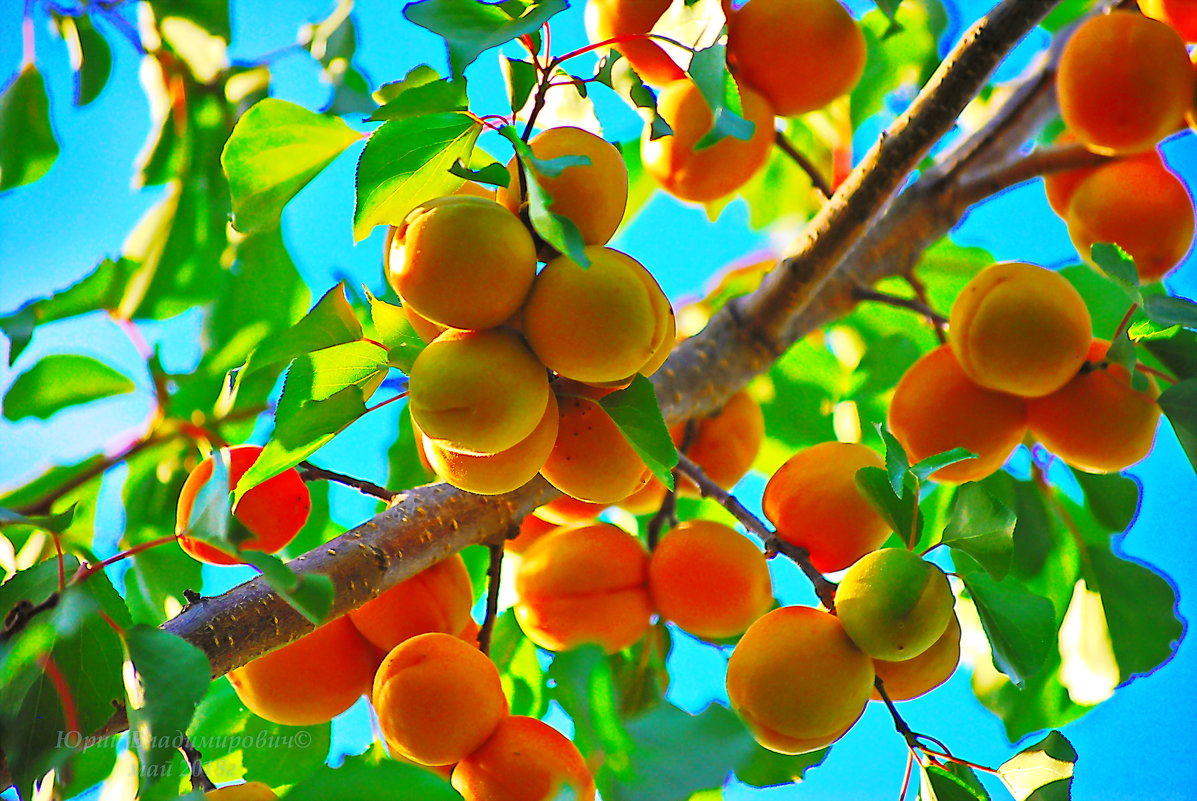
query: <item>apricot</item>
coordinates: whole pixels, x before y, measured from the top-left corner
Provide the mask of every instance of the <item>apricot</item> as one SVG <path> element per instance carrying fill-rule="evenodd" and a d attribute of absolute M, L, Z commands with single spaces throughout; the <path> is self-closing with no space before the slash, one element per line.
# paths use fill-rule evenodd
<path fill-rule="evenodd" d="M 638 272 L 628 264 L 629 258 L 612 250 L 592 246 L 584 249 L 592 264 L 584 269 L 566 255 L 549 261 L 537 277 L 523 310 L 523 331 L 531 349 L 546 366 L 565 377 L 588 383 L 620 381 L 640 370 L 654 354 L 659 325 L 653 299 Z"/>
<path fill-rule="evenodd" d="M 448 328 L 447 327 L 433 322 L 422 316 L 409 305 L 405 305 L 401 307 L 407 320 L 420 338 L 426 343 L 430 343 Z"/>
<path fill-rule="evenodd" d="M 763 95 L 779 116 L 791 116 L 820 108 L 853 89 L 863 74 L 866 57 L 866 42 L 860 27 L 847 10 L 836 0 L 751 0 L 727 15 L 727 58 L 741 82 Z"/>
<path fill-rule="evenodd" d="M 664 362 L 671 351 L 676 339 L 676 322 L 674 310 L 668 298 L 651 272 L 640 262 L 624 253 L 611 249 L 607 249 L 608 254 L 630 267 L 642 284 L 648 294 L 653 311 L 652 353 L 647 362 L 640 367 L 639 372 L 647 376 L 652 375 Z"/>
<path fill-rule="evenodd" d="M 621 36 L 649 33 L 671 4 L 671 0 L 589 0 L 586 9 L 586 26 L 590 41 L 595 44 Z M 617 43 L 614 48 L 625 57 L 636 72 L 644 81 L 654 84 L 665 84 L 684 77 L 685 73 L 657 42 L 647 38 Z"/>
<path fill-rule="evenodd" d="M 1067 214 L 1072 195 L 1076 188 L 1084 179 L 1095 172 L 1098 167 L 1089 167 L 1048 173 L 1043 176 L 1044 187 L 1047 200 L 1053 211 L 1063 219 Z M 1055 140 L 1056 145 L 1072 144 L 1077 142 L 1076 136 L 1069 131 L 1065 130 Z M 1155 153 L 1154 150 L 1147 153 Z"/>
<path fill-rule="evenodd" d="M 776 528 L 778 537 L 808 550 L 812 564 L 821 572 L 833 572 L 847 568 L 865 554 L 879 547 L 889 535 L 890 528 L 857 488 L 855 474 L 861 467 L 884 467 L 880 455 L 862 444 L 826 442 L 799 451 L 780 467 L 769 480 L 763 494 L 763 511 Z"/>
<path fill-rule="evenodd" d="M 431 343 L 417 356 L 409 375 L 409 406 L 413 421 L 428 436 L 445 442 L 448 447 L 478 453 L 498 453 L 514 446 L 532 434 L 543 418 L 550 393 L 545 369 L 516 333 L 505 328 L 479 331 L 447 330 Z"/>
<path fill-rule="evenodd" d="M 953 613 L 954 599 L 950 586 L 942 570 L 911 552 L 897 548 L 886 548 L 865 555 L 848 569 L 838 587 L 835 598 L 836 612 L 845 630 L 856 644 L 873 658 L 895 661 L 911 659 L 926 651 L 944 632 Z"/>
<path fill-rule="evenodd" d="M 560 528 L 539 539 L 525 552 L 516 577 L 517 602 L 515 608 L 517 619 L 528 637 L 539 646 L 554 651 L 566 650 L 587 643 L 598 643 L 610 654 L 636 643 L 649 628 L 652 610 L 648 588 L 648 554 L 637 539 L 618 527 L 605 523 L 593 523 Z"/>
<path fill-rule="evenodd" d="M 876 674 L 882 681 L 887 695 L 894 701 L 908 700 L 922 695 L 946 682 L 954 672 L 960 660 L 961 627 L 957 616 L 953 613 L 943 634 L 925 651 L 912 659 L 902 661 L 872 660 Z M 874 689 L 871 699 L 881 700 L 880 694 Z"/>
<path fill-rule="evenodd" d="M 294 726 L 306 726 L 326 722 L 348 709 L 363 693 L 369 693 L 375 670 L 379 662 L 379 653 L 358 631 L 346 615 L 330 621 L 297 640 L 231 671 L 228 678 L 242 703 L 256 715 L 272 722 Z"/>
<path fill-rule="evenodd" d="M 536 718 L 512 715 L 503 719 L 485 743 L 458 763 L 452 774 L 452 786 L 468 801 L 554 801 L 561 798 L 568 798 L 574 801 L 593 801 L 596 791 L 593 777 L 576 746 L 557 730 Z"/>
<path fill-rule="evenodd" d="M 529 145 L 537 159 L 552 159 L 564 156 L 586 156 L 590 164 L 566 167 L 557 176 L 537 175 L 537 180 L 552 199 L 550 210 L 571 220 L 577 227 L 585 245 L 604 245 L 614 234 L 623 219 L 628 197 L 628 172 L 619 150 L 603 139 L 580 128 L 564 126 L 545 130 L 530 140 Z M 507 189 L 499 188 L 496 200 L 518 215 L 524 198 L 520 191 L 519 162 L 513 158 L 507 165 L 511 180 Z"/>
<path fill-rule="evenodd" d="M 537 514 L 533 513 L 525 516 L 521 522 L 518 535 L 505 541 L 505 548 L 509 553 L 522 554 L 536 541 L 557 528 L 559 524 L 550 522 Z"/>
<path fill-rule="evenodd" d="M 785 754 L 805 753 L 827 746 L 843 735 L 863 713 L 875 678 L 871 659 L 854 644 L 835 615 L 806 606 L 788 606 L 773 610 L 752 623 L 735 648 L 727 664 L 726 683 L 729 700 L 757 742 L 768 749 Z"/>
<path fill-rule="evenodd" d="M 661 89 L 657 103 L 658 114 L 671 126 L 673 133 L 653 140 L 645 133 L 642 139 L 642 159 L 645 169 L 665 190 L 679 199 L 696 202 L 712 201 L 733 193 L 746 183 L 767 162 L 775 138 L 773 109 L 765 98 L 744 84 L 740 85 L 742 116 L 755 126 L 750 139 L 724 138 L 711 145 L 698 150 L 697 144 L 713 127 L 713 115 L 709 105 L 690 79 L 672 81 Z"/>
<path fill-rule="evenodd" d="M 286 546 L 306 523 L 311 507 L 310 494 L 298 471 L 292 468 L 282 472 L 245 493 L 232 514 L 254 537 L 239 544 L 242 549 L 274 553 Z M 180 546 L 195 559 L 211 564 L 224 565 L 238 564 L 239 560 L 202 541 L 183 535 L 189 528 L 196 498 L 212 477 L 214 470 L 213 456 L 201 461 L 189 474 L 181 489 L 177 506 L 176 529 Z M 256 460 L 263 449 L 252 445 L 238 445 L 225 450 L 230 491 Z"/>
<path fill-rule="evenodd" d="M 983 387 L 1026 397 L 1037 397 L 1056 391 L 1075 375 L 1085 358 L 1092 334 L 1092 321 L 1081 295 L 1063 276 L 1045 268 L 1015 261 L 991 265 L 974 276 L 958 295 L 950 311 L 950 345 L 964 374 Z"/>
<path fill-rule="evenodd" d="M 666 494 L 666 487 L 657 479 L 653 476 L 642 488 L 618 502 L 618 507 L 634 515 L 641 515 L 654 513 L 659 510 Z"/>
<path fill-rule="evenodd" d="M 762 552 L 747 538 L 724 524 L 706 520 L 690 520 L 667 532 L 654 550 L 649 561 L 649 587 L 654 605 L 661 617 L 674 623 L 684 631 L 704 639 L 722 639 L 740 635 L 773 605 L 771 582 L 767 563 Z"/>
<path fill-rule="evenodd" d="M 509 492 L 522 486 L 536 476 L 550 454 L 557 437 L 559 414 L 555 397 L 551 392 L 541 421 L 530 435 L 510 448 L 493 454 L 478 454 L 456 450 L 441 442 L 420 434 L 420 441 L 430 464 L 440 477 L 454 486 L 474 494 L 493 495 Z"/>
<path fill-rule="evenodd" d="M 1126 154 L 1147 151 L 1183 124 L 1184 115 L 1192 101 L 1195 76 L 1181 35 L 1166 24 L 1131 11 L 1117 10 L 1085 20 L 1075 31 L 1063 49 L 1057 73 L 1057 91 L 1061 115 L 1068 128 L 1093 151 L 1109 154 Z"/>
<path fill-rule="evenodd" d="M 480 747 L 508 713 L 508 702 L 503 692 L 498 669 L 490 659 L 475 647 L 450 634 L 426 633 L 407 640 L 394 648 L 383 661 L 374 679 L 372 697 L 381 730 L 390 751 L 420 765 L 438 766 L 456 763 Z"/>
<path fill-rule="evenodd" d="M 1197 3 L 1192 0 L 1139 0 L 1138 4 L 1141 11 L 1145 16 L 1162 22 L 1173 28 L 1185 42 L 1192 43 L 1197 42 Z"/>
<path fill-rule="evenodd" d="M 430 321 L 454 328 L 481 329 L 500 325 L 518 310 L 532 284 L 536 269 L 535 243 L 520 219 L 495 201 L 467 195 L 450 195 L 426 202 L 408 214 L 392 235 L 385 262 L 387 279 L 404 302 Z"/>
<path fill-rule="evenodd" d="M 560 414 L 556 441 L 540 472 L 549 483 L 566 494 L 578 499 L 605 506 L 618 502 L 640 489 L 648 482 L 652 474 L 605 410 L 592 398 L 561 395 L 558 399 Z"/>
<path fill-rule="evenodd" d="M 895 390 L 888 412 L 888 426 L 914 462 L 959 446 L 979 456 L 937 470 L 930 476 L 935 481 L 959 483 L 981 479 L 997 471 L 1026 436 L 1027 424 L 1026 402 L 1018 396 L 986 389 L 972 382 L 960 367 L 950 346 L 943 345 L 924 355 L 904 373 Z"/>
<path fill-rule="evenodd" d="M 1161 411 L 1156 399 L 1159 390 L 1149 377 L 1149 391 L 1143 392 L 1131 388 L 1129 371 L 1121 364 L 1106 364 L 1078 375 L 1056 393 L 1027 402 L 1031 433 L 1047 448 L 1073 467 L 1089 472 L 1117 472 L 1141 460 L 1151 450 Z M 1086 359 L 1095 365 L 1102 363 L 1109 347 L 1108 340 L 1094 339 Z"/>
<path fill-rule="evenodd" d="M 1192 245 L 1194 234 L 1194 214 L 1192 200 L 1184 183 L 1164 165 L 1158 154 L 1152 154 L 1103 165 L 1079 184 L 1073 194 L 1066 219 L 1070 235 L 1082 258 L 1089 260 L 1091 244 L 1102 242 L 1112 242 L 1119 245 L 1134 259 L 1140 279 L 1145 282 L 1160 280 L 1183 260 Z"/>
<path fill-rule="evenodd" d="M 349 619 L 361 634 L 384 653 L 410 638 L 425 633 L 435 632 L 456 634 L 468 623 L 474 599 L 469 575 L 461 555 L 454 554 L 388 589 L 348 614 Z"/>
<path fill-rule="evenodd" d="M 554 524 L 561 525 L 594 521 L 609 504 L 593 503 L 577 499 L 567 495 L 563 495 L 537 508 L 535 514 Z"/>
<path fill-rule="evenodd" d="M 227 785 L 204 793 L 204 801 L 277 801 L 278 797 L 268 784 L 255 781 L 238 784 Z"/>
<path fill-rule="evenodd" d="M 740 390 L 731 396 L 721 409 L 712 416 L 697 419 L 694 435 L 686 453 L 716 484 L 725 489 L 731 489 L 748 472 L 756 458 L 764 437 L 764 417 L 759 403 L 745 390 Z M 670 429 L 675 445 L 682 446 L 686 424 L 680 424 Z M 687 479 L 682 482 L 682 488 L 692 494 L 697 494 L 697 488 Z"/>

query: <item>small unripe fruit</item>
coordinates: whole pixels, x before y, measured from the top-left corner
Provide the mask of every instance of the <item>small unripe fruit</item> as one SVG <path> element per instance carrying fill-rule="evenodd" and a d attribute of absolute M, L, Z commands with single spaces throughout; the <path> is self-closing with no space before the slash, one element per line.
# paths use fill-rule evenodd
<path fill-rule="evenodd" d="M 859 647 L 873 658 L 894 661 L 912 659 L 927 650 L 944 632 L 952 615 L 954 600 L 949 583 L 942 570 L 911 552 L 902 549 L 888 548 L 865 555 L 847 571 L 836 592 L 836 612 L 846 632 Z"/>
<path fill-rule="evenodd" d="M 638 539 L 607 522 L 561 528 L 542 537 L 525 552 L 516 577 L 516 588 L 519 599 L 515 607 L 517 619 L 529 638 L 539 646 L 554 651 L 566 650 L 587 643 L 597 643 L 610 653 L 632 645 L 649 629 L 652 611 L 648 589 L 648 555 Z"/>
<path fill-rule="evenodd" d="M 418 764 L 432 766 L 448 765 L 458 762 L 479 748 L 508 713 L 508 705 L 497 668 L 489 658 L 475 647 L 452 635 L 430 632 L 410 639 L 393 649 L 382 663 L 374 680 L 372 698 L 381 730 L 389 749 Z"/>
<path fill-rule="evenodd" d="M 861 467 L 883 467 L 881 456 L 862 444 L 828 442 L 813 446 L 795 454 L 770 478 L 763 495 L 763 509 L 769 520 L 773 522 L 781 539 L 808 550 L 812 564 L 821 572 L 833 572 L 847 568 L 865 554 L 879 547 L 889 535 L 891 529 L 860 492 L 854 477 Z"/>
<path fill-rule="evenodd" d="M 1080 293 L 1060 274 L 1031 264 L 1009 262 L 991 265 L 976 275 L 960 292 L 950 312 L 950 345 L 962 369 L 971 380 L 985 388 L 1035 398 L 1056 391 L 1075 375 L 1083 363 L 1092 335 L 1092 321 Z"/>
<path fill-rule="evenodd" d="M 468 572 L 460 555 L 454 554 L 390 588 L 348 614 L 349 618 L 362 635 L 385 654 L 401 642 L 420 634 L 434 632 L 455 634 L 468 624 L 473 600 L 472 588 Z"/>
<path fill-rule="evenodd" d="M 254 537 L 239 545 L 244 549 L 274 553 L 286 546 L 306 523 L 311 507 L 310 494 L 298 471 L 291 468 L 260 484 L 243 495 L 232 514 Z M 184 483 L 178 500 L 176 533 L 181 535 L 190 525 L 195 499 L 212 477 L 214 470 L 213 457 L 207 457 L 194 468 Z M 241 445 L 226 449 L 229 489 L 234 488 L 241 477 L 254 463 L 263 449 L 257 446 Z M 227 565 L 238 564 L 238 560 L 197 539 L 180 535 L 178 544 L 192 557 L 210 564 Z"/>
<path fill-rule="evenodd" d="M 594 780 L 577 748 L 570 740 L 547 724 L 537 719 L 524 716 L 508 716 L 501 721 L 489 739 L 478 749 L 461 760 L 452 773 L 452 784 L 466 801 L 555 801 L 566 797 L 574 801 L 593 801 L 595 794 Z"/>
<path fill-rule="evenodd" d="M 862 714 L 874 683 L 873 661 L 850 640 L 836 616 L 810 607 L 792 606 L 773 610 L 756 621 L 741 638 L 727 663 L 726 682 L 729 700 L 755 739 L 764 747 L 783 754 L 805 753 L 827 746 L 843 735 Z"/>
<path fill-rule="evenodd" d="M 497 453 L 512 447 L 529 436 L 541 422 L 550 392 L 544 368 L 515 332 L 505 329 L 489 329 L 482 331 L 448 330 L 425 348 L 415 360 L 409 375 L 409 405 L 413 420 L 427 436 L 446 441 L 449 448 L 480 453 Z"/>
<path fill-rule="evenodd" d="M 960 660 L 961 629 L 958 618 L 953 614 L 944 633 L 925 651 L 912 659 L 901 661 L 872 660 L 878 678 L 882 680 L 887 695 L 894 701 L 908 700 L 922 695 L 946 682 L 954 672 Z M 875 700 L 882 700 L 880 695 L 875 689 L 871 696 Z"/>

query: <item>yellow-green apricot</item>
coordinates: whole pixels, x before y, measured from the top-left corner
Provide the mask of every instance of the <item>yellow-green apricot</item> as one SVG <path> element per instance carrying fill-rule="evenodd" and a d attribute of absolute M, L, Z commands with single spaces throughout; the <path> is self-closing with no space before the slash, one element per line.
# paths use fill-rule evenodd
<path fill-rule="evenodd" d="M 922 695 L 946 682 L 954 672 L 960 660 L 961 627 L 956 615 L 952 614 L 945 632 L 925 651 L 913 659 L 902 661 L 873 660 L 874 668 L 878 678 L 882 680 L 887 695 L 894 701 L 908 700 Z M 875 700 L 881 700 L 880 694 L 874 689 L 871 697 Z"/>

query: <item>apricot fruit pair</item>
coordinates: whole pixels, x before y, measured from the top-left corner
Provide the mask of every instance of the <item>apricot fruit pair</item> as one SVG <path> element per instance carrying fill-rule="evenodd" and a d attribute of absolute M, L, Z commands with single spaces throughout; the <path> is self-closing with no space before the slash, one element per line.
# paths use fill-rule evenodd
<path fill-rule="evenodd" d="M 503 691 L 498 670 L 492 661 L 475 647 L 452 635 L 441 633 L 426 633 L 406 640 L 390 651 L 382 662 L 373 681 L 372 700 L 388 750 L 419 765 L 434 766 L 453 765 L 481 747 L 508 713 L 508 703 Z"/>
<path fill-rule="evenodd" d="M 591 42 L 597 44 L 617 37 L 649 33 L 671 4 L 672 0 L 589 0 L 586 9 L 586 26 Z M 655 84 L 665 84 L 685 77 L 685 73 L 657 42 L 645 38 L 619 42 L 613 46 L 625 58 L 644 81 Z"/>
<path fill-rule="evenodd" d="M 959 293 L 950 312 L 950 345 L 962 370 L 976 385 L 1025 397 L 1039 397 L 1058 390 L 1077 373 L 1084 361 L 1092 335 L 1091 317 L 1080 294 L 1063 276 L 1045 268 L 1016 261 L 991 265 L 976 275 Z M 1079 201 L 1074 195 L 1073 206 Z M 1084 184 L 1076 192 L 1084 191 Z"/>
<path fill-rule="evenodd" d="M 942 570 L 911 552 L 897 548 L 886 548 L 865 555 L 847 570 L 837 589 L 835 599 L 836 614 L 848 635 L 861 649 L 875 659 L 898 661 L 912 659 L 927 650 L 944 632 L 953 613 L 954 599 L 950 586 Z"/>
<path fill-rule="evenodd" d="M 541 469 L 541 474 L 550 484 L 573 498 L 595 504 L 599 509 L 622 500 L 647 485 L 652 473 L 637 454 L 620 429 L 594 397 L 576 396 L 559 396 L 558 400 L 559 412 L 557 438 L 549 455 Z"/>
<path fill-rule="evenodd" d="M 478 453 L 499 453 L 529 437 L 542 421 L 549 399 L 550 392 L 544 367 L 516 332 L 504 327 L 484 330 L 447 330 L 424 348 L 415 361 L 409 375 L 409 406 L 413 420 L 423 433 L 456 450 Z"/>
<path fill-rule="evenodd" d="M 233 515 L 254 537 L 239 544 L 242 549 L 274 553 L 286 546 L 306 523 L 311 507 L 310 494 L 298 471 L 293 468 L 284 471 L 246 492 L 233 511 Z M 202 541 L 185 535 L 192 522 L 192 514 L 196 498 L 215 473 L 213 457 L 209 456 L 201 461 L 189 474 L 181 489 L 177 505 L 176 532 L 182 549 L 196 559 L 210 564 L 225 565 L 239 564 L 238 559 Z M 234 488 L 242 476 L 255 462 L 263 450 L 260 446 L 240 445 L 226 449 L 229 489 Z"/>
<path fill-rule="evenodd" d="M 539 646 L 554 651 L 566 650 L 587 643 L 598 643 L 610 654 L 634 644 L 649 628 L 653 611 L 648 588 L 649 556 L 639 541 L 626 531 L 607 523 L 592 523 L 560 528 L 545 535 L 530 546 L 523 556 L 516 578 L 517 602 L 515 606 L 516 617 L 528 637 Z"/>
<path fill-rule="evenodd" d="M 451 780 L 454 788 L 468 801 L 554 801 L 561 798 L 568 798 L 574 801 L 593 801 L 596 791 L 593 777 L 575 744 L 549 725 L 535 718 L 511 714 L 500 721 L 491 735 L 481 746 L 462 759 L 454 768 Z"/>
<path fill-rule="evenodd" d="M 1073 467 L 1090 472 L 1117 472 L 1141 460 L 1151 450 L 1161 412 L 1157 402 L 1158 388 L 1150 378 L 1146 393 L 1132 388 L 1130 374 L 1123 365 L 1103 363 L 1110 344 L 1107 340 L 1094 339 L 1086 357 L 1094 369 L 1080 373 L 1054 394 L 1028 401 L 1029 424 L 1032 434 L 1048 449 Z"/>
<path fill-rule="evenodd" d="M 778 537 L 809 552 L 811 563 L 821 572 L 834 572 L 847 568 L 865 554 L 878 548 L 890 534 L 890 528 L 861 493 L 856 484 L 856 472 L 863 467 L 884 467 L 881 457 L 867 446 L 852 443 L 826 442 L 799 451 L 782 465 L 769 480 L 763 493 L 763 511 L 776 528 Z"/>
<path fill-rule="evenodd" d="M 746 183 L 768 160 L 775 137 L 773 108 L 764 97 L 742 82 L 739 88 L 743 117 L 755 126 L 749 140 L 727 137 L 699 150 L 698 143 L 712 128 L 714 118 L 711 108 L 694 83 L 688 78 L 673 81 L 662 88 L 657 100 L 657 111 L 674 133 L 652 140 L 646 132 L 642 139 L 641 154 L 645 169 L 665 190 L 679 199 L 696 202 L 712 201 L 733 193 Z"/>
<path fill-rule="evenodd" d="M 369 692 L 381 655 L 362 635 L 346 615 L 326 623 L 303 637 L 231 671 L 228 678 L 241 701 L 253 713 L 272 722 L 293 726 L 305 726 L 326 722 L 346 710 L 363 694 Z"/>
<path fill-rule="evenodd" d="M 550 211 L 568 218 L 578 229 L 584 243 L 588 245 L 606 245 L 622 221 L 628 198 L 628 172 L 619 150 L 602 138 L 580 128 L 564 126 L 545 130 L 531 139 L 528 144 L 537 159 L 546 160 L 567 156 L 585 156 L 589 164 L 565 167 L 556 177 L 537 173 L 536 180 L 551 198 Z M 510 177 L 509 186 L 498 190 L 496 200 L 518 216 L 525 198 L 520 190 L 519 163 L 514 157 L 507 165 Z"/>
<path fill-rule="evenodd" d="M 1183 125 L 1183 118 L 1193 99 L 1194 74 L 1184 42 L 1176 31 L 1164 23 L 1127 10 L 1117 10 L 1087 19 L 1077 28 L 1063 49 L 1057 73 L 1057 88 L 1061 117 L 1079 139 L 1094 151 L 1109 154 L 1131 154 L 1151 149 L 1162 139 Z"/>
<path fill-rule="evenodd" d="M 761 94 L 778 116 L 792 116 L 820 108 L 853 89 L 863 74 L 866 58 L 866 42 L 859 25 L 837 0 L 751 0 L 735 10 L 726 1 L 728 62 L 742 84 Z"/>
<path fill-rule="evenodd" d="M 895 390 L 888 412 L 888 426 L 913 462 L 959 447 L 970 451 L 978 457 L 944 467 L 931 474 L 932 480 L 955 483 L 978 480 L 992 474 L 1001 467 L 1024 438 L 1027 430 L 1027 407 L 1024 399 L 1007 393 L 990 390 L 976 384 L 963 372 L 950 346 L 943 345 L 924 355 L 904 373 Z"/>
<path fill-rule="evenodd" d="M 420 634 L 435 632 L 457 635 L 471 622 L 470 612 L 473 602 L 473 594 L 469 574 L 460 555 L 454 554 L 388 589 L 348 614 L 348 619 L 369 642 L 385 653 L 404 641 Z"/>
<path fill-rule="evenodd" d="M 502 324 L 517 312 L 526 296 L 536 272 L 536 250 L 530 233 L 517 216 L 495 201 L 468 195 L 451 195 L 427 201 L 408 214 L 392 233 L 385 263 L 387 279 L 401 299 L 423 318 L 440 325 L 462 329 L 486 329 Z"/>
<path fill-rule="evenodd" d="M 653 604 L 660 616 L 692 635 L 706 639 L 722 639 L 740 635 L 773 605 L 771 582 L 767 564 L 763 554 L 751 541 L 728 526 L 713 521 L 692 520 L 683 523 L 664 535 L 650 556 L 648 580 Z"/>
<path fill-rule="evenodd" d="M 729 701 L 757 742 L 766 748 L 784 754 L 799 754 L 823 748 L 841 737 L 861 717 L 871 692 L 875 677 L 872 660 L 849 637 L 838 618 L 826 612 L 805 606 L 788 606 L 770 611 L 750 626 L 736 646 L 727 664 L 726 683 Z"/>

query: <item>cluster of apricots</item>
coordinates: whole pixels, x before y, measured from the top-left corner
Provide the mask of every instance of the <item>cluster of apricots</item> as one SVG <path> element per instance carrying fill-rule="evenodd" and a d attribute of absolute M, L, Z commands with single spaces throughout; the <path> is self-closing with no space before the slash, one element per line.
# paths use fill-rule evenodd
<path fill-rule="evenodd" d="M 980 479 L 995 472 L 1029 433 L 1046 448 L 1072 466 L 1091 472 L 1118 472 L 1143 458 L 1151 450 L 1161 410 L 1155 400 L 1159 391 L 1149 378 L 1146 392 L 1133 388 L 1127 368 L 1105 360 L 1110 342 L 1093 337 L 1090 315 L 1079 293 L 1060 274 L 1035 265 L 1014 262 L 991 265 L 974 277 L 958 295 L 949 318 L 949 343 L 926 354 L 907 370 L 897 385 L 888 413 L 889 427 L 914 461 L 961 446 L 978 457 L 940 468 L 931 478 L 955 484 Z"/>
<path fill-rule="evenodd" d="M 593 42 L 611 42 L 645 81 L 660 86 L 657 111 L 674 133 L 653 140 L 646 132 L 642 145 L 642 159 L 647 171 L 667 191 L 684 201 L 707 202 L 729 195 L 749 180 L 767 161 L 774 138 L 774 116 L 793 116 L 818 109 L 853 89 L 863 74 L 866 55 L 865 37 L 856 21 L 837 0 L 750 0 L 744 3 L 722 2 L 727 29 L 727 61 L 738 85 L 743 117 L 755 126 L 749 139 L 727 137 L 708 147 L 702 141 L 714 123 L 712 110 L 691 78 L 649 34 L 671 4 L 671 0 L 589 0 L 587 22 Z"/>
<path fill-rule="evenodd" d="M 611 144 L 581 129 L 564 127 L 546 130 L 528 143 L 537 160 L 583 155 L 589 163 L 569 166 L 554 175 L 534 175 L 552 199 L 552 211 L 570 220 L 580 232 L 589 266 L 583 267 L 567 256 L 551 254 L 538 273 L 538 247 L 522 217 L 527 176 L 513 158 L 510 187 L 492 198 L 462 193 L 425 202 L 390 230 L 385 259 L 386 274 L 415 330 L 429 342 L 409 371 L 409 407 L 426 460 L 439 476 L 463 490 L 494 495 L 517 489 L 540 472 L 562 491 L 588 500 L 614 502 L 642 487 L 650 473 L 598 402 L 602 395 L 627 384 L 636 374 L 651 375 L 666 359 L 676 339 L 672 306 L 650 272 L 634 258 L 604 246 L 620 224 L 626 207 L 628 179 L 620 154 Z M 609 461 L 603 469 L 592 455 L 603 453 Z"/>
<path fill-rule="evenodd" d="M 1122 247 L 1134 260 L 1142 281 L 1158 281 L 1183 260 L 1194 239 L 1194 215 L 1191 198 L 1183 182 L 1167 168 L 1156 149 L 1160 140 L 1184 127 L 1186 114 L 1192 115 L 1196 77 L 1185 43 L 1197 41 L 1187 3 L 1144 0 L 1142 14 L 1129 10 L 1117 10 L 1085 20 L 1070 37 L 1061 56 L 1057 77 L 1060 112 L 1068 129 L 1060 141 L 1078 141 L 1094 152 L 1120 158 L 1096 168 L 1067 171 L 1044 178 L 1050 206 L 1064 219 L 1081 256 L 1088 259 L 1091 244 L 1110 241 Z"/>

